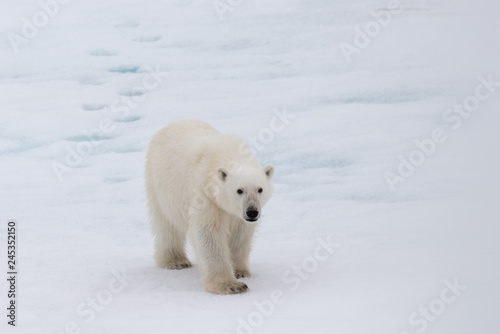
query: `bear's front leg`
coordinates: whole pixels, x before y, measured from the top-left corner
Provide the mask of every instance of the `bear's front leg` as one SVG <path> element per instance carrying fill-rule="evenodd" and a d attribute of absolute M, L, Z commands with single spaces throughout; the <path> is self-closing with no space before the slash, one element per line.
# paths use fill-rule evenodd
<path fill-rule="evenodd" d="M 249 258 L 253 235 L 257 224 L 248 223 L 241 219 L 235 220 L 231 222 L 231 231 L 229 241 L 230 248 L 235 278 L 243 278 L 252 276 L 249 267 Z"/>
<path fill-rule="evenodd" d="M 232 266 L 230 249 L 228 243 L 228 231 L 224 228 L 220 226 L 216 227 L 211 224 L 207 224 L 194 229 L 194 248 L 198 258 L 200 265 L 206 290 L 212 293 L 219 294 L 235 294 L 245 292 L 249 289 L 245 283 L 237 281 L 234 275 Z"/>

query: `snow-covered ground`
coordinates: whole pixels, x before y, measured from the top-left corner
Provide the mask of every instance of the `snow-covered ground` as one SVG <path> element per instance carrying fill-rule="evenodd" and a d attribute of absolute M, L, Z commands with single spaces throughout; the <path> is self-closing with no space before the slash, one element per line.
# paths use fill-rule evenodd
<path fill-rule="evenodd" d="M 399 333 L 499 333 L 500 327 L 498 247 L 500 142 L 499 137 L 500 75 L 497 18 L 500 6 L 493 1 L 418 0 L 400 2 L 377 0 L 318 0 L 228 1 L 196 0 L 93 0 L 64 2 L 30 0 L 0 3 L 0 113 L 0 148 L 1 268 L 6 268 L 7 221 L 18 220 L 18 246 L 17 327 L 7 325 L 7 281 L 1 279 L 1 332 L 24 333 Z M 223 132 L 236 133 L 248 139 L 262 164 L 271 163 L 276 166 L 275 195 L 266 207 L 251 257 L 252 278 L 245 279 L 251 291 L 242 295 L 220 296 L 205 293 L 198 270 L 167 271 L 156 267 L 152 258 L 152 238 L 146 215 L 143 172 L 145 150 L 152 135 L 170 121 L 182 118 L 201 118 Z"/>

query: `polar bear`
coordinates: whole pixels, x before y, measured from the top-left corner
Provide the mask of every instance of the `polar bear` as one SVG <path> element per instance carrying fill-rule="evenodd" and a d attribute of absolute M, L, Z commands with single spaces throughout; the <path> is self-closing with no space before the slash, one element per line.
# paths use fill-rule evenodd
<path fill-rule="evenodd" d="M 185 252 L 186 235 L 188 236 L 196 255 L 206 290 L 218 294 L 233 294 L 248 291 L 247 285 L 236 278 L 250 277 L 249 256 L 253 234 L 261 216 L 261 210 L 272 195 L 274 166 L 270 165 L 264 167 L 260 165 L 243 139 L 235 135 L 223 135 L 204 121 L 187 119 L 173 122 L 159 131 L 151 140 L 146 157 L 145 174 L 147 198 L 152 230 L 155 236 L 155 248 L 154 257 L 158 266 L 169 269 L 183 269 L 192 266 Z"/>

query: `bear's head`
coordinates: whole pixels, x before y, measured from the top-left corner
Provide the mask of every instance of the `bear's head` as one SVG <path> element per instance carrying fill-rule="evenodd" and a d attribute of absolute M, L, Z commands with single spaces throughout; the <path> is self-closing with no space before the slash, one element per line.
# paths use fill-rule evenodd
<path fill-rule="evenodd" d="M 249 166 L 240 166 L 233 168 L 218 167 L 216 173 L 219 186 L 215 198 L 220 207 L 227 212 L 243 219 L 249 222 L 255 222 L 261 217 L 261 210 L 271 196 L 273 191 L 273 186 L 272 179 L 274 172 L 274 166 L 268 165 L 263 168 L 261 167 L 257 168 Z"/>

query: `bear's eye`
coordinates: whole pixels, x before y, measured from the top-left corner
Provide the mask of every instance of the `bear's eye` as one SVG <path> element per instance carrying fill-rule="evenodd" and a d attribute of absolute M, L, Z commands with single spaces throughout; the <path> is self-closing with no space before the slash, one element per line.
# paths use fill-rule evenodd
<path fill-rule="evenodd" d="M 262 187 L 261 189 L 260 187 L 258 190 L 259 193 L 262 193 L 263 191 Z"/>
<path fill-rule="evenodd" d="M 243 195 L 243 190 L 241 189 L 237 189 L 237 193 L 241 195 L 242 193 Z"/>

